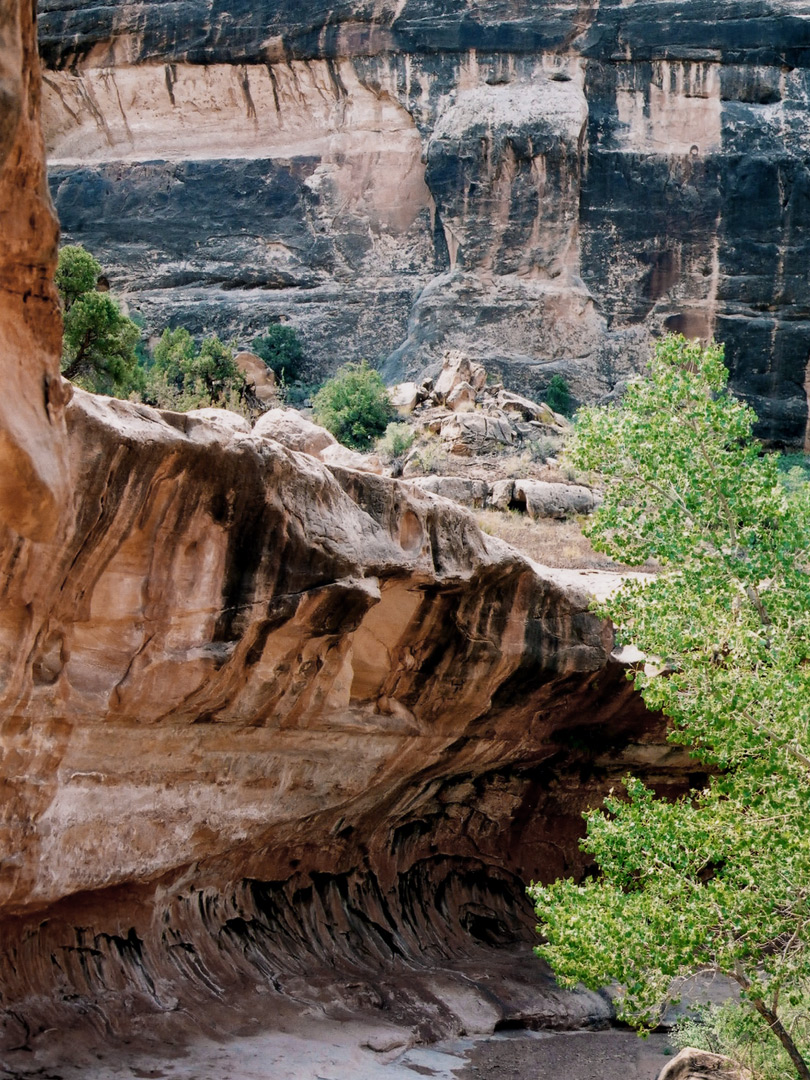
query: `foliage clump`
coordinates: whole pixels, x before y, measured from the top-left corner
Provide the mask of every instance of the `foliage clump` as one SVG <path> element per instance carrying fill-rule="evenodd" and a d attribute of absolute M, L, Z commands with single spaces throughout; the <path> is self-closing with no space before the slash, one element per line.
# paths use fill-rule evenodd
<path fill-rule="evenodd" d="M 393 422 L 388 424 L 384 434 L 378 441 L 376 449 L 383 461 L 391 462 L 399 460 L 406 454 L 413 444 L 415 439 L 415 432 L 409 424 L 402 422 Z"/>
<path fill-rule="evenodd" d="M 147 374 L 144 395 L 146 401 L 159 407 L 180 411 L 204 407 L 220 407 L 239 412 L 245 412 L 246 384 L 244 376 L 234 361 L 234 348 L 224 343 L 216 335 L 206 338 L 198 348 L 186 328 L 171 329 L 167 328 L 155 347 Z"/>
<path fill-rule="evenodd" d="M 698 1006 L 678 1021 L 670 1037 L 678 1048 L 693 1047 L 732 1058 L 754 1080 L 782 1080 L 791 1075 L 792 1063 L 784 1047 L 775 1039 L 765 1020 L 753 1009 L 740 1007 L 737 1002 L 729 1001 L 721 1005 Z M 786 1026 L 799 1044 L 807 1046 L 810 1035 L 808 1008 L 810 1002 L 804 997 L 796 1004 L 787 1006 L 784 1012 Z"/>
<path fill-rule="evenodd" d="M 274 322 L 268 329 L 264 335 L 254 338 L 252 342 L 252 349 L 280 379 L 283 383 L 288 383 L 300 377 L 304 356 L 302 344 L 296 330 L 291 326 Z"/>
<path fill-rule="evenodd" d="M 597 549 L 633 565 L 654 558 L 663 569 L 650 580 L 629 580 L 597 609 L 615 623 L 620 641 L 637 646 L 649 659 L 630 672 L 647 705 L 671 718 L 671 740 L 688 747 L 708 778 L 676 802 L 665 802 L 632 776 L 597 809 L 588 813 L 584 849 L 595 857 L 600 874 L 581 883 L 569 880 L 530 889 L 547 943 L 538 948 L 564 984 L 618 985 L 619 1016 L 645 1030 L 655 1025 L 674 984 L 700 970 L 728 975 L 740 988 L 743 1006 L 754 1011 L 788 1057 L 797 1076 L 809 1080 L 807 1033 L 791 1026 L 789 1012 L 810 986 L 810 580 L 806 550 L 810 516 L 810 487 L 789 492 L 780 481 L 776 455 L 766 455 L 752 436 L 755 413 L 728 392 L 722 348 L 670 336 L 657 344 L 648 377 L 632 381 L 620 405 L 580 410 L 568 456 L 576 469 L 601 474 L 605 500 L 585 530 Z"/>
<path fill-rule="evenodd" d="M 571 416 L 574 410 L 574 402 L 566 379 L 560 373 L 555 373 L 551 378 L 545 393 L 545 402 L 553 411 L 567 417 Z"/>
<path fill-rule="evenodd" d="M 379 373 L 365 362 L 344 364 L 332 379 L 328 380 L 315 396 L 313 406 L 316 421 L 328 430 L 343 444 L 357 450 L 363 451 L 368 449 L 376 439 L 384 433 L 394 411 L 388 392 Z"/>
<path fill-rule="evenodd" d="M 116 300 L 107 292 L 98 291 L 97 284 L 102 272 L 100 264 L 83 247 L 70 245 L 60 251 L 55 280 L 63 312 L 63 341 L 62 374 L 89 391 L 125 397 L 143 387 L 143 373 L 135 353 L 141 334 L 134 322 L 122 313 Z"/>

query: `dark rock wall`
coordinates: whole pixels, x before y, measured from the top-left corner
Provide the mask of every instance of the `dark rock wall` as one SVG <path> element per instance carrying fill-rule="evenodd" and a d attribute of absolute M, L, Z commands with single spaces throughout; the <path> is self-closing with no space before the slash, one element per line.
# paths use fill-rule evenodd
<path fill-rule="evenodd" d="M 766 437 L 802 445 L 807 424 L 807 240 L 809 3 L 804 0 L 747 0 L 735 3 L 605 2 L 433 2 L 221 4 L 89 3 L 40 0 L 40 42 L 48 66 L 45 122 L 54 195 L 67 239 L 82 241 L 98 255 L 156 333 L 169 323 L 249 337 L 273 318 L 289 318 L 306 340 L 314 376 L 348 358 L 369 357 L 394 380 L 435 362 L 446 347 L 460 347 L 504 372 L 515 385 L 541 393 L 553 373 L 562 370 L 581 399 L 599 399 L 645 362 L 651 337 L 668 329 L 723 339 L 736 388 L 756 405 Z"/>

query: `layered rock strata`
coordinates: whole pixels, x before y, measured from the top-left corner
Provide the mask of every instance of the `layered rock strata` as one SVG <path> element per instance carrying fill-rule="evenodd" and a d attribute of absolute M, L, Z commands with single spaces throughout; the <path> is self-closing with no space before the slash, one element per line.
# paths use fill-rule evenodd
<path fill-rule="evenodd" d="M 113 1031 L 127 1031 L 132 1011 L 160 1015 L 185 1009 L 204 1017 L 220 993 L 273 988 L 341 1016 L 353 1007 L 350 983 L 373 976 L 386 988 L 374 1008 L 429 1037 L 466 1029 L 457 976 L 447 975 L 446 1002 L 425 1014 L 439 970 L 463 964 L 479 975 L 490 1027 L 503 1021 L 573 1023 L 608 1017 L 608 1006 L 597 999 L 560 1001 L 540 968 L 514 975 L 515 947 L 528 951 L 534 921 L 521 892 L 526 880 L 578 871 L 581 811 L 632 767 L 665 789 L 681 786 L 690 766 L 632 697 L 621 664 L 609 660 L 612 633 L 588 611 L 589 590 L 604 582 L 597 574 L 555 582 L 503 544 L 481 535 L 464 510 L 385 477 L 341 469 L 280 446 L 265 429 L 247 433 L 240 418 L 172 414 L 76 392 L 66 411 L 71 491 L 59 542 L 23 539 L 7 527 L 3 537 L 2 768 L 6 787 L 0 891 L 5 955 L 6 1046 L 20 1043 L 19 1015 L 25 1016 L 25 1042 L 93 1008 Z"/>
<path fill-rule="evenodd" d="M 305 339 L 314 375 L 347 358 L 382 360 L 392 381 L 412 376 L 453 346 L 500 368 L 514 387 L 541 394 L 553 372 L 562 371 L 581 400 L 610 393 L 645 359 L 651 335 L 670 329 L 724 340 L 735 388 L 756 404 L 765 436 L 794 444 L 805 442 L 808 309 L 806 214 L 810 133 L 807 108 L 810 7 L 805 0 L 752 0 L 731 4 L 604 0 L 600 3 L 457 0 L 437 7 L 422 0 L 233 6 L 40 1 L 42 50 L 47 64 L 46 127 L 53 189 L 67 236 L 93 249 L 155 330 L 169 322 L 249 336 L 275 318 L 289 318 Z"/>
<path fill-rule="evenodd" d="M 29 4 L 2 9 L 4 93 L 9 106 L 0 179 L 1 213 L 11 239 L 2 260 L 4 398 L 0 418 L 0 712 L 0 1066 L 8 1076 L 45 1075 L 93 1063 L 113 1039 L 147 1042 L 165 1056 L 192 1034 L 234 1035 L 299 1019 L 373 1018 L 372 1054 L 441 1035 L 510 1025 L 604 1023 L 610 1007 L 600 995 L 563 996 L 530 953 L 534 919 L 522 893 L 526 880 L 582 870 L 581 811 L 631 768 L 666 792 L 688 783 L 690 762 L 666 742 L 660 721 L 645 714 L 611 652 L 611 631 L 589 611 L 589 592 L 609 584 L 597 575 L 548 575 L 503 544 L 482 536 L 465 510 L 381 476 L 327 464 L 278 442 L 268 416 L 254 429 L 229 413 L 175 414 L 70 391 L 57 377 L 59 321 L 52 288 L 55 227 L 42 180 Z"/>

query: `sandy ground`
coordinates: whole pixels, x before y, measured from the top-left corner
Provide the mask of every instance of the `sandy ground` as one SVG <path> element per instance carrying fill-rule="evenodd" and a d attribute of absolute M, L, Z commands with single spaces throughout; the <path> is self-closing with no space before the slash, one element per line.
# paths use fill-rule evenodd
<path fill-rule="evenodd" d="M 223 1042 L 206 1039 L 181 1049 L 169 1047 L 151 1054 L 114 1052 L 88 1055 L 82 1063 L 63 1064 L 53 1060 L 47 1068 L 31 1068 L 32 1062 L 0 1063 L 1 1080 L 34 1080 L 183 1080 L 417 1080 L 418 1076 L 441 1080 L 654 1080 L 669 1059 L 666 1035 L 655 1035 L 645 1042 L 629 1031 L 550 1033 L 518 1032 L 458 1040 L 428 1047 L 395 1045 L 403 1033 L 381 1027 L 371 1036 L 367 1026 L 316 1021 L 309 1038 L 299 1032 L 248 1035 Z"/>
<path fill-rule="evenodd" d="M 456 1074 L 457 1080 L 574 1080 L 655 1080 L 673 1054 L 665 1035 L 654 1035 L 643 1041 L 634 1032 L 622 1031 L 565 1033 L 538 1038 L 526 1037 L 496 1038 L 479 1042 L 468 1053 L 469 1064 Z"/>

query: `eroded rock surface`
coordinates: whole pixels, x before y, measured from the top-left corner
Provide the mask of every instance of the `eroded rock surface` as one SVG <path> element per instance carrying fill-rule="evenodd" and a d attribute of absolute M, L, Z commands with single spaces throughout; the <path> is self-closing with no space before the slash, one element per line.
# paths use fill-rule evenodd
<path fill-rule="evenodd" d="M 803 445 L 807 426 L 808 200 L 810 5 L 804 0 L 753 0 L 732 4 L 651 0 L 560 3 L 555 0 L 457 1 L 438 6 L 425 0 L 228 5 L 40 0 L 52 186 L 67 235 L 91 248 L 158 331 L 168 322 L 250 336 L 285 315 L 304 337 L 314 372 L 322 374 L 344 359 L 385 359 L 391 381 L 411 379 L 454 346 L 506 373 L 510 385 L 541 396 L 554 372 L 562 372 L 581 401 L 609 394 L 646 359 L 651 335 L 670 329 L 724 340 L 735 387 L 755 404 L 767 437 Z"/>
<path fill-rule="evenodd" d="M 730 1058 L 689 1047 L 682 1050 L 660 1073 L 658 1080 L 750 1080 L 750 1073 L 733 1062 Z"/>
<path fill-rule="evenodd" d="M 535 922 L 522 894 L 526 880 L 578 871 L 581 811 L 634 766 L 665 790 L 679 787 L 690 766 L 632 697 L 622 666 L 609 660 L 612 632 L 587 611 L 596 576 L 583 575 L 581 587 L 544 578 L 516 552 L 480 534 L 467 512 L 389 478 L 327 466 L 258 432 L 205 415 L 174 414 L 76 392 L 66 412 L 73 494 L 61 543 L 27 540 L 6 529 L 3 538 L 2 697 L 5 858 L 0 869 L 6 1000 L 27 1018 L 26 1042 L 45 1029 L 70 1027 L 91 1004 L 112 1031 L 128 1031 L 133 1013 L 159 1016 L 163 1037 L 173 1021 L 184 1030 L 221 994 L 271 992 L 294 997 L 335 1017 L 369 1008 L 425 1038 L 468 1030 L 470 978 L 487 1004 L 477 1023 L 579 1024 L 606 1020 L 607 1001 L 560 994 L 528 954 Z M 19 1025 L 7 1014 L 6 1046 L 20 1043 Z"/>
<path fill-rule="evenodd" d="M 30 6 L 19 6 L 15 0 L 6 0 L 0 7 L 0 256 L 0 354 L 3 358 L 3 393 L 0 397 L 0 496 L 7 522 L 25 536 L 52 537 L 58 528 L 61 503 L 67 493 L 63 407 L 65 396 L 59 374 L 61 351 L 61 325 L 56 315 L 56 295 L 52 280 L 56 257 L 57 227 L 47 188 L 39 123 L 40 77 L 36 56 L 36 31 Z"/>
<path fill-rule="evenodd" d="M 581 812 L 631 768 L 664 791 L 683 789 L 691 765 L 632 695 L 607 627 L 589 612 L 589 593 L 611 583 L 598 575 L 545 576 L 516 552 L 478 532 L 468 512 L 392 479 L 325 463 L 218 409 L 178 415 L 66 389 L 57 376 L 59 321 L 51 284 L 55 229 L 42 182 L 30 6 L 3 6 L 3 89 L 13 107 L 0 180 L 0 212 L 13 240 L 3 254 L 4 396 L 0 413 L 0 474 L 21 479 L 20 461 L 32 462 L 29 481 L 0 486 L 0 1029 L 1 1066 L 10 1076 L 59 1074 L 59 1065 L 81 1070 L 115 1040 L 172 1054 L 192 1035 L 222 1039 L 291 1021 L 369 1017 L 366 1055 L 441 1036 L 518 1025 L 573 1026 L 605 1022 L 611 1006 L 600 994 L 564 995 L 530 954 L 535 921 L 523 895 L 526 880 L 580 871 Z"/>

